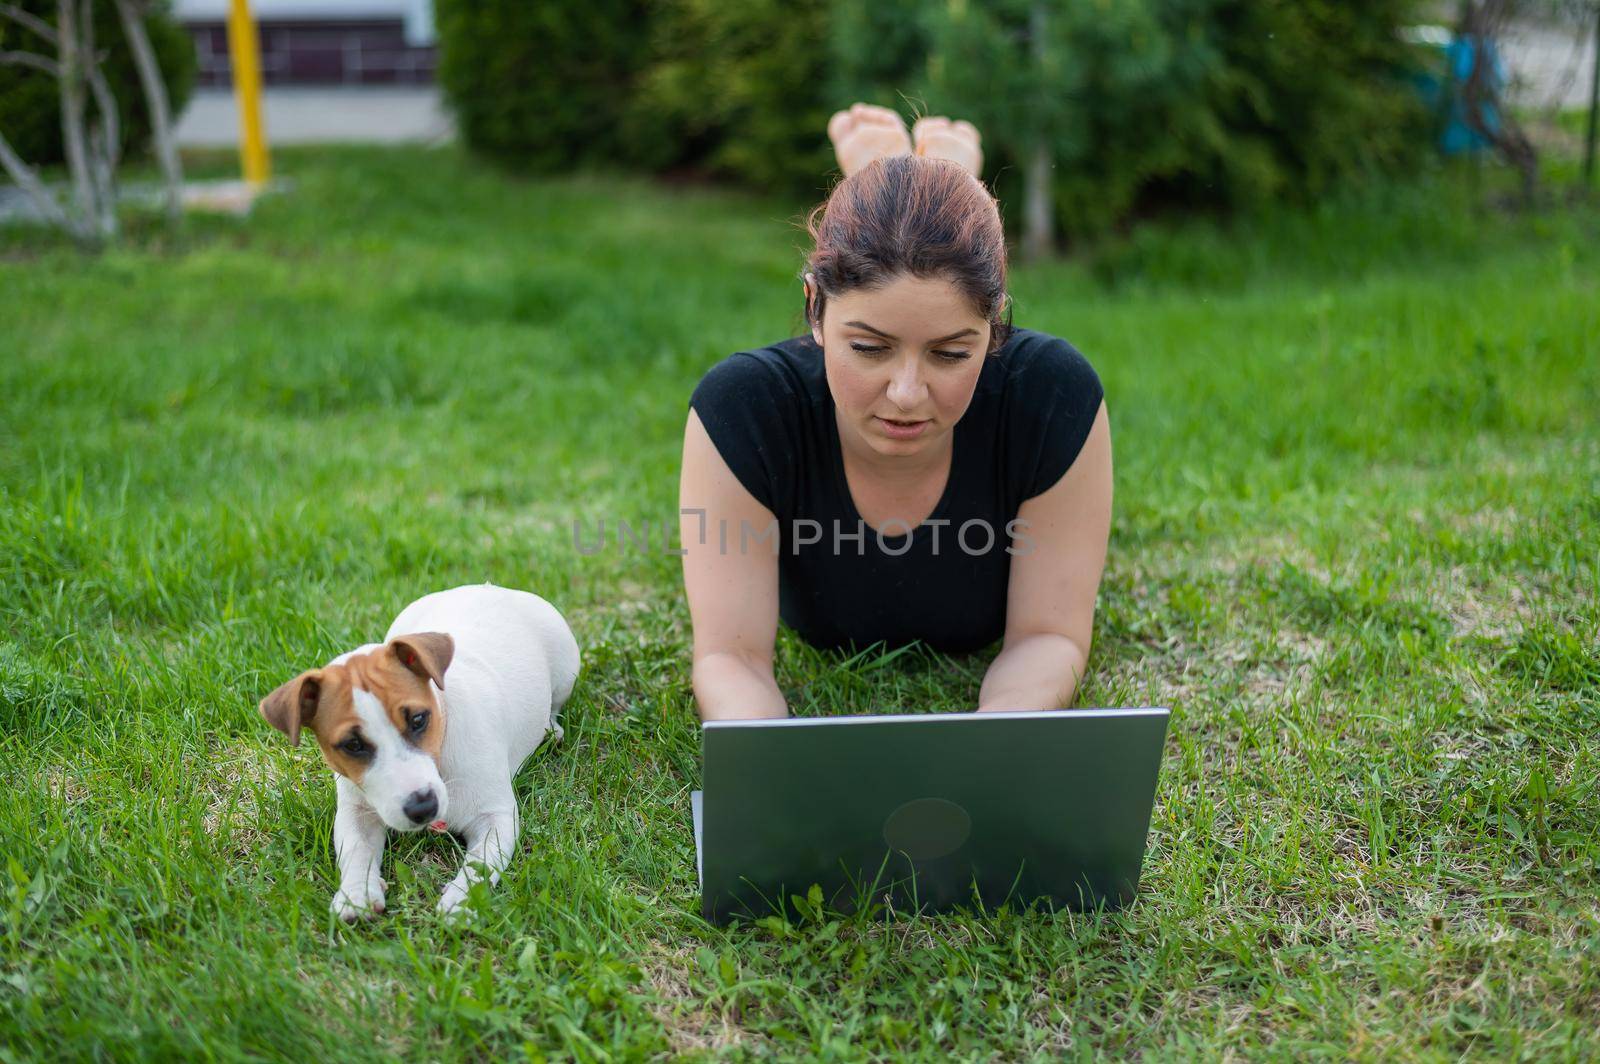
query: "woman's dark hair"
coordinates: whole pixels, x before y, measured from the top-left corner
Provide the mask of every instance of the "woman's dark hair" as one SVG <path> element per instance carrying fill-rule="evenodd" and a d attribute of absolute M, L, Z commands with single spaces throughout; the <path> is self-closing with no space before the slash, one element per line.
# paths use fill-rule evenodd
<path fill-rule="evenodd" d="M 814 275 L 816 294 L 806 310 L 808 324 L 820 327 L 826 300 L 856 289 L 880 288 L 901 275 L 946 279 L 968 297 L 979 315 L 991 323 L 990 354 L 998 350 L 1010 335 L 1010 300 L 1006 294 L 1007 261 L 1005 240 L 997 201 L 980 180 L 954 161 L 905 154 L 880 158 L 837 183 L 825 202 L 812 209 L 805 224 L 814 244 L 804 271 Z"/>

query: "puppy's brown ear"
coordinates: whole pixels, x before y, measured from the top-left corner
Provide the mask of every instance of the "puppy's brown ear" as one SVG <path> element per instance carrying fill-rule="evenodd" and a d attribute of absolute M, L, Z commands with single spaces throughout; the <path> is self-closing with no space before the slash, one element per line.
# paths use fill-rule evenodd
<path fill-rule="evenodd" d="M 443 690 L 443 677 L 453 657 L 454 647 L 453 637 L 445 633 L 426 632 L 409 634 L 393 639 L 389 644 L 401 664 L 419 677 L 431 680 L 439 689 Z"/>
<path fill-rule="evenodd" d="M 301 727 L 310 722 L 315 715 L 321 692 L 321 670 L 310 670 L 279 687 L 261 701 L 259 705 L 260 713 L 267 722 L 285 734 L 292 745 L 298 745 Z"/>

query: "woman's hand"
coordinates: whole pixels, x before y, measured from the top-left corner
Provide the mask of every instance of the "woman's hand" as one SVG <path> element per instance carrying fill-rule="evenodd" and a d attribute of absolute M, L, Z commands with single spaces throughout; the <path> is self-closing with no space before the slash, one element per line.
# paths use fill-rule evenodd
<path fill-rule="evenodd" d="M 692 681 L 702 721 L 738 719 L 781 718 L 788 716 L 786 703 L 774 680 L 771 657 L 747 657 L 735 652 L 718 651 L 696 655 L 693 667 Z"/>
<path fill-rule="evenodd" d="M 981 688 L 978 711 L 1035 710 L 1065 708 L 1070 706 L 1085 668 L 1087 648 L 1060 634 L 1044 632 L 1015 639 L 1008 637 L 1001 653 L 991 664 Z"/>

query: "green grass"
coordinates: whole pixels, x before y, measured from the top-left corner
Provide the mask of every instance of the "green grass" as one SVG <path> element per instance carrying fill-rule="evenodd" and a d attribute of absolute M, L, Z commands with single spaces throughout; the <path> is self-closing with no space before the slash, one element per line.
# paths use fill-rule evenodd
<path fill-rule="evenodd" d="M 517 182 L 443 152 L 286 153 L 277 163 L 297 184 L 246 222 L 200 222 L 179 247 L 145 226 L 125 248 L 91 261 L 36 233 L 0 233 L 0 1057 L 633 1058 L 683 1053 L 976 1060 L 1088 1055 L 1578 1059 L 1600 1055 L 1600 295 L 1600 213 L 1577 206 L 1529 217 L 1473 212 L 1450 175 L 1302 215 L 1144 231 L 1094 257 L 1016 273 L 1017 322 L 1070 337 L 1102 373 L 1116 440 L 1116 515 L 1084 705 L 1162 704 L 1174 709 L 1139 901 L 1114 916 L 1013 912 L 876 922 L 828 917 L 715 930 L 698 919 L 688 798 L 700 775 L 677 558 L 573 548 L 572 522 L 672 520 L 687 394 L 712 361 L 798 331 L 798 203 L 610 178 Z M 256 715 L 256 700 L 297 671 L 380 635 L 399 607 L 427 590 L 486 579 L 539 591 L 567 612 L 586 655 L 562 747 L 542 749 L 517 780 L 528 828 L 507 876 L 467 930 L 441 925 L 431 905 L 460 858 L 449 839 L 407 837 L 389 848 L 390 916 L 354 930 L 331 923 L 333 785 L 309 743 L 293 751 Z M 819 655 L 782 633 L 777 678 L 799 713 L 971 708 L 989 657 Z"/>

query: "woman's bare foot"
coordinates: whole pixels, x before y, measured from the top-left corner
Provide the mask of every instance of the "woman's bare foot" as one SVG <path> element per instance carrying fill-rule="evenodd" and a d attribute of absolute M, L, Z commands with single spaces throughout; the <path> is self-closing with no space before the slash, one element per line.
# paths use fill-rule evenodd
<path fill-rule="evenodd" d="M 949 159 L 960 164 L 976 177 L 980 177 L 983 158 L 978 130 L 967 120 L 952 121 L 945 116 L 928 116 L 920 119 L 914 124 L 912 131 L 916 155 Z"/>
<path fill-rule="evenodd" d="M 849 176 L 876 159 L 885 156 L 912 153 L 911 140 L 899 115 L 884 107 L 857 102 L 849 109 L 836 112 L 828 122 L 827 132 L 834 146 L 839 164 L 845 176 Z"/>

